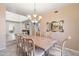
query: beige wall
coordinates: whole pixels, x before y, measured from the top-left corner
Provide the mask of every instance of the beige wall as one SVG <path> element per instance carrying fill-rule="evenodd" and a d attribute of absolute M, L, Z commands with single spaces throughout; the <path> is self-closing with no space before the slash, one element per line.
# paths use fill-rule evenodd
<path fill-rule="evenodd" d="M 5 19 L 5 8 L 1 3 L 0 5 L 0 50 L 5 48 L 6 40 L 6 32 Z"/>
<path fill-rule="evenodd" d="M 62 39 L 66 39 L 69 35 L 70 36 L 73 38 L 67 42 L 65 46 L 69 48 L 74 49 L 79 51 L 79 45 L 78 47 L 79 43 L 79 25 L 78 27 L 79 23 L 79 4 L 73 4 L 75 5 L 71 5 L 63 7 L 59 9 L 56 9 L 60 12 L 56 14 L 53 12 L 56 10 L 53 10 L 49 13 L 46 15 L 44 15 L 42 20 L 41 21 L 41 26 L 42 24 L 41 29 L 41 33 L 45 33 L 46 31 L 46 26 L 47 28 L 46 23 L 46 22 L 50 22 L 54 20 L 64 20 L 64 32 L 50 32 L 47 34 L 51 33 L 51 34 L 54 40 L 55 39 L 60 39 L 58 40 Z"/>

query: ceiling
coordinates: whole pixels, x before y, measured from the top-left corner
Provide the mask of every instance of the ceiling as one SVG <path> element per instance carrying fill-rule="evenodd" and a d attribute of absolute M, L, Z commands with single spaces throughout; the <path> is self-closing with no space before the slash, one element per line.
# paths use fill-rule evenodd
<path fill-rule="evenodd" d="M 29 14 L 33 14 L 34 7 L 34 3 L 4 3 L 4 5 L 5 5 L 7 10 L 13 12 L 23 15 L 25 15 L 25 16 Z M 36 3 L 36 8 L 37 14 L 41 15 L 44 14 L 48 13 L 49 11 L 56 10 L 61 7 L 68 5 L 69 4 L 63 3 Z"/>

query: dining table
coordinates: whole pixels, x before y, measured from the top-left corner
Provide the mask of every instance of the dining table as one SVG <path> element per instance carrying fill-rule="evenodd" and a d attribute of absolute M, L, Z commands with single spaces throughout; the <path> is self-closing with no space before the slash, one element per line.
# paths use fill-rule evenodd
<path fill-rule="evenodd" d="M 51 38 L 39 36 L 23 36 L 28 39 L 32 39 L 35 45 L 45 50 L 46 51 L 53 46 L 53 39 Z"/>

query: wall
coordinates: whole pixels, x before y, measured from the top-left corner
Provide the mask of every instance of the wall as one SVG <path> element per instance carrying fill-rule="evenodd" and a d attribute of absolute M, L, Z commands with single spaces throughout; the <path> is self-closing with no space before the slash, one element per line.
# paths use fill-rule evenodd
<path fill-rule="evenodd" d="M 0 50 L 6 48 L 6 30 L 5 17 L 5 10 L 6 10 L 4 6 L 1 4 L 0 5 Z"/>
<path fill-rule="evenodd" d="M 47 28 L 46 23 L 49 22 L 50 22 L 54 20 L 64 20 L 64 32 L 49 32 L 48 35 L 52 35 L 53 39 L 59 39 L 57 40 L 65 39 L 69 36 L 70 36 L 73 38 L 67 42 L 65 46 L 65 47 L 70 48 L 76 50 L 78 50 L 79 52 L 79 45 L 78 47 L 79 43 L 79 25 L 78 27 L 79 23 L 79 4 L 74 4 L 72 5 L 71 5 L 59 8 L 60 9 L 55 9 L 59 11 L 56 15 L 54 12 L 56 10 L 53 10 L 49 13 L 46 15 L 44 15 L 42 20 L 41 21 L 41 26 L 42 24 L 41 29 L 41 33 L 45 33 L 46 31 L 46 26 Z"/>

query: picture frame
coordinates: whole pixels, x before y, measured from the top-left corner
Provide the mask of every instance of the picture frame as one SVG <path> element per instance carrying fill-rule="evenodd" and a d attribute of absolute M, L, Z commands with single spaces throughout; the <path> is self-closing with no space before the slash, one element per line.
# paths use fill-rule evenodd
<path fill-rule="evenodd" d="M 64 32 L 64 30 L 63 25 L 64 27 L 63 23 L 64 25 L 64 20 L 59 20 L 61 21 L 52 21 L 51 24 L 51 31 L 54 32 Z"/>
<path fill-rule="evenodd" d="M 64 32 L 64 20 L 60 20 L 59 23 L 60 23 L 59 30 L 60 32 Z"/>
<path fill-rule="evenodd" d="M 51 24 L 51 31 L 55 32 L 59 31 L 59 26 L 57 21 L 52 21 Z"/>

